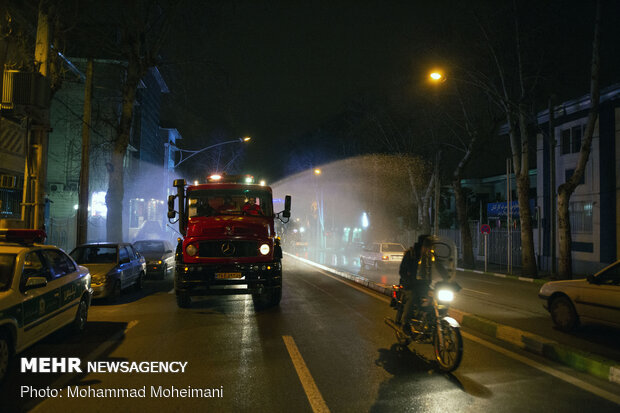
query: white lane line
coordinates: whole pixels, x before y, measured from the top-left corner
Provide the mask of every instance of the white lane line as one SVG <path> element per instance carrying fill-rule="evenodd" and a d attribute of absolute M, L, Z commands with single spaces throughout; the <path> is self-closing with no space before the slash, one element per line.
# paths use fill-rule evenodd
<path fill-rule="evenodd" d="M 461 331 L 463 337 L 480 344 L 506 356 L 530 366 L 580 388 L 607 400 L 620 405 L 620 395 L 609 392 L 577 378 L 548 366 L 503 348 L 480 338 L 472 335 L 465 332 Z"/>
<path fill-rule="evenodd" d="M 497 282 L 489 281 L 480 279 L 476 279 L 476 282 L 480 282 L 494 285 L 501 285 L 501 283 Z"/>
<path fill-rule="evenodd" d="M 466 288 L 461 288 L 465 291 L 468 291 L 480 294 L 487 295 L 491 295 L 491 294 L 479 291 Z"/>
<path fill-rule="evenodd" d="M 391 300 L 387 297 L 374 292 L 374 291 L 367 288 L 356 285 L 349 281 L 349 282 L 342 279 L 327 272 L 313 267 L 313 270 L 344 284 L 350 287 L 384 302 L 389 303 Z"/>
<path fill-rule="evenodd" d="M 324 412 L 328 413 L 330 411 L 318 389 L 314 380 L 312 377 L 310 372 L 298 349 L 292 336 L 282 336 L 284 342 L 305 392 L 312 409 L 314 413 Z"/>
<path fill-rule="evenodd" d="M 127 326 L 123 331 L 119 331 L 102 343 L 86 356 L 82 360 L 94 361 L 99 357 L 113 345 L 118 343 L 119 340 L 132 328 L 136 326 L 139 322 L 138 320 L 133 320 L 128 322 Z M 48 387 L 58 389 L 67 385 L 70 380 L 75 377 L 75 374 L 66 373 L 61 376 Z M 43 405 L 49 398 L 41 402 L 31 411 L 34 412 L 40 411 Z M 30 405 L 39 401 L 33 400 L 25 406 L 28 410 L 33 407 Z"/>

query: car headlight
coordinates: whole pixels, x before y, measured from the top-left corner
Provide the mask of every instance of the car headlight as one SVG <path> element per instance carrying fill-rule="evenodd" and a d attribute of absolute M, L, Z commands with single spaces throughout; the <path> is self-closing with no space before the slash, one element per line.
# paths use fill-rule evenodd
<path fill-rule="evenodd" d="M 162 264 L 162 260 L 158 260 L 157 263 L 158 264 Z"/>
<path fill-rule="evenodd" d="M 451 290 L 443 289 L 444 290 L 439 290 L 437 293 L 437 297 L 438 301 L 447 302 L 452 302 L 454 298 L 454 294 Z"/>
<path fill-rule="evenodd" d="M 262 255 L 266 255 L 268 254 L 270 250 L 270 246 L 267 244 L 262 244 L 259 249 L 259 250 Z"/>
<path fill-rule="evenodd" d="M 195 245 L 191 244 L 186 247 L 186 252 L 188 255 L 193 257 L 193 256 L 197 255 L 198 251 L 198 249 Z"/>

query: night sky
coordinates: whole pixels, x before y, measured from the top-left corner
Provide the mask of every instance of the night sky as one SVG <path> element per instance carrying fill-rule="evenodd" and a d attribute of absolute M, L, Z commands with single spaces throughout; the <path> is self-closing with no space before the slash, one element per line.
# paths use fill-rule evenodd
<path fill-rule="evenodd" d="M 473 16 L 477 16 L 492 28 L 491 36 L 498 38 L 506 35 L 506 26 L 501 21 L 512 2 L 474 1 L 455 9 L 457 2 L 367 1 L 260 2 L 252 1 L 237 1 L 206 7 L 201 5 L 182 16 L 183 26 L 176 32 L 172 42 L 178 60 L 181 53 L 200 62 L 192 65 L 163 67 L 171 91 L 164 107 L 164 125 L 179 128 L 184 138 L 182 147 L 196 149 L 212 144 L 214 137 L 250 135 L 255 139 L 246 151 L 244 165 L 249 172 L 272 181 L 286 175 L 289 151 L 292 147 L 315 149 L 308 139 L 309 134 L 340 114 L 353 102 L 363 101 L 405 112 L 415 100 L 428 93 L 422 81 L 427 70 L 435 64 L 453 64 L 458 59 L 463 65 L 484 48 L 479 43 L 480 35 Z M 536 5 L 523 21 L 532 50 L 540 67 L 541 81 L 551 84 L 558 98 L 570 99 L 588 93 L 589 60 L 591 53 L 593 10 L 592 2 L 572 1 L 551 1 L 542 6 L 535 2 L 517 2 L 523 8 Z M 609 39 L 620 39 L 617 27 L 618 3 L 606 1 L 602 46 L 602 86 L 619 82 L 618 48 Z"/>

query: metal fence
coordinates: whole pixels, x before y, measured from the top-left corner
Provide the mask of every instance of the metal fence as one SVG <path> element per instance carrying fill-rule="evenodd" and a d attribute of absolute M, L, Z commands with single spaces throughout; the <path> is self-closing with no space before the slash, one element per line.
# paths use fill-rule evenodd
<path fill-rule="evenodd" d="M 49 218 L 47 230 L 47 238 L 46 243 L 57 246 L 68 252 L 72 250 L 75 246 L 76 234 L 76 216 L 65 218 Z"/>
<path fill-rule="evenodd" d="M 508 261 L 508 231 L 505 229 L 494 229 L 488 236 L 488 262 L 494 264 L 507 267 Z M 470 230 L 472 238 L 473 250 L 474 256 L 483 259 L 484 253 L 484 236 L 480 232 L 480 226 L 477 220 L 470 223 Z M 521 235 L 520 230 L 513 230 L 510 232 L 511 242 L 511 263 L 512 267 L 517 267 L 521 266 Z M 462 258 L 461 235 L 459 229 L 439 229 L 440 236 L 449 238 L 453 240 L 457 247 L 459 258 Z"/>

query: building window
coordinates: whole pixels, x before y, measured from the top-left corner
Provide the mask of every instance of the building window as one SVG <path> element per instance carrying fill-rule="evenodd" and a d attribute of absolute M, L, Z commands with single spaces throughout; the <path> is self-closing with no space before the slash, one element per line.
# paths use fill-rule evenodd
<path fill-rule="evenodd" d="M 591 202 L 576 201 L 570 203 L 569 208 L 571 231 L 573 233 L 592 233 L 592 225 L 593 203 Z"/>
<path fill-rule="evenodd" d="M 584 129 L 584 125 L 579 125 L 569 128 L 565 129 L 561 131 L 561 154 L 579 153 L 581 145 L 581 141 Z"/>
<path fill-rule="evenodd" d="M 566 169 L 565 172 L 565 181 L 563 182 L 567 182 L 574 173 L 575 169 Z M 581 185 L 585 183 L 585 175 L 586 171 L 584 169 L 584 172 L 578 185 Z"/>

